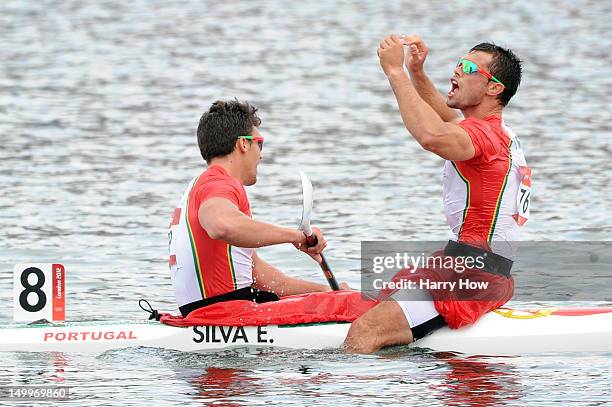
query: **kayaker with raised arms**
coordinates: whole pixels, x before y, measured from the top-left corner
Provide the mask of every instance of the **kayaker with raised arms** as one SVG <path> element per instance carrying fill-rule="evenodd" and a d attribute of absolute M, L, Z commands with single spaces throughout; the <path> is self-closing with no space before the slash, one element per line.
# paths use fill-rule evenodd
<path fill-rule="evenodd" d="M 368 311 L 353 323 L 345 341 L 345 347 L 352 352 L 369 353 L 390 345 L 406 344 L 422 337 L 445 325 L 456 328 L 472 323 L 489 311 L 502 305 L 512 297 L 514 284 L 510 272 L 513 243 L 519 240 L 519 227 L 528 216 L 530 173 L 517 138 L 502 120 L 502 111 L 518 88 L 522 74 L 521 62 L 512 51 L 490 43 L 478 44 L 459 60 L 450 79 L 451 88 L 445 101 L 426 75 L 423 66 L 428 53 L 427 45 L 417 35 L 400 37 L 392 35 L 381 40 L 378 51 L 381 66 L 389 81 L 396 98 L 404 125 L 415 140 L 425 149 L 445 159 L 443 189 L 444 213 L 455 237 L 440 254 L 446 256 L 481 256 L 486 259 L 483 270 L 495 284 L 496 297 L 481 301 L 459 300 L 450 294 L 445 298 L 438 298 L 431 294 L 430 298 L 423 301 L 402 301 L 395 295 Z M 430 270 L 432 275 L 442 276 L 445 270 Z M 456 109 L 460 110 L 464 117 L 459 117 Z"/>

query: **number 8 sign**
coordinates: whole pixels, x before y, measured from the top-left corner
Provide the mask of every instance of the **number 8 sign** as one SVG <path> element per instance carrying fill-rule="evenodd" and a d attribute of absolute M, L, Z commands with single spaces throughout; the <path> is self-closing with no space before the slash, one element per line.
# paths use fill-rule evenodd
<path fill-rule="evenodd" d="M 46 319 L 50 321 L 65 321 L 65 270 L 63 265 L 59 264 L 17 264 L 14 269 L 14 321 L 33 321 L 41 319 Z"/>

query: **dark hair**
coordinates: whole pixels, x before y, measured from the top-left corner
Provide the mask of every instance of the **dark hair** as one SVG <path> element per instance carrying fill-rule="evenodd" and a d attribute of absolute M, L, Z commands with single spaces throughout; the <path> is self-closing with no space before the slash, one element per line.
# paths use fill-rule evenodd
<path fill-rule="evenodd" d="M 261 123 L 260 119 L 256 114 L 258 109 L 246 102 L 241 102 L 237 99 L 229 101 L 218 101 L 214 102 L 208 111 L 203 114 L 200 119 L 197 131 L 197 135 L 198 145 L 202 156 L 207 163 L 213 158 L 220 157 L 230 154 L 234 149 L 238 136 L 245 135 L 249 135 L 254 127 L 258 127 Z"/>
<path fill-rule="evenodd" d="M 489 67 L 489 71 L 504 84 L 505 88 L 503 92 L 498 97 L 502 105 L 506 106 L 509 101 L 516 92 L 521 81 L 522 71 L 521 61 L 510 49 L 506 49 L 492 43 L 480 43 L 472 48 L 469 52 L 480 51 L 492 54 L 492 61 Z"/>

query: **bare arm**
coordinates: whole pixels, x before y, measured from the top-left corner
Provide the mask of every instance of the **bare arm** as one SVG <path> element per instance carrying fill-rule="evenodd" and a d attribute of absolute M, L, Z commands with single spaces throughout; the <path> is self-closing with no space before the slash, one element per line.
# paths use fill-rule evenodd
<path fill-rule="evenodd" d="M 423 148 L 445 159 L 455 161 L 462 161 L 470 159 L 475 155 L 474 147 L 469 136 L 465 130 L 456 124 L 442 121 L 441 117 L 427 104 L 421 99 L 404 71 L 390 74 L 388 78 L 395 95 L 405 127 Z"/>
<path fill-rule="evenodd" d="M 282 227 L 255 220 L 244 214 L 230 200 L 219 197 L 214 197 L 205 201 L 200 207 L 198 213 L 199 222 L 211 238 L 225 241 L 234 246 L 254 248 L 284 243 L 305 244 L 305 235 L 300 231 Z"/>
<path fill-rule="evenodd" d="M 458 122 L 459 116 L 455 110 L 447 106 L 444 97 L 435 87 L 424 71 L 424 63 L 427 57 L 429 49 L 425 43 L 420 37 L 414 35 L 412 36 L 403 36 L 401 39 L 403 44 L 408 46 L 408 52 L 405 53 L 405 65 L 408 70 L 412 82 L 416 90 L 422 99 L 433 108 L 443 121 L 448 122 Z"/>
<path fill-rule="evenodd" d="M 325 285 L 311 282 L 304 280 L 287 276 L 279 270 L 263 260 L 255 252 L 253 256 L 254 267 L 253 269 L 254 287 L 263 290 L 274 292 L 280 297 L 311 292 L 315 292 L 330 291 L 329 287 Z"/>
<path fill-rule="evenodd" d="M 450 122 L 457 123 L 460 118 L 457 112 L 453 109 L 447 106 L 444 98 L 438 91 L 423 70 L 419 72 L 410 72 L 410 78 L 416 90 L 420 96 L 441 118 L 445 122 Z"/>
<path fill-rule="evenodd" d="M 386 38 L 382 41 L 378 50 L 381 65 L 387 76 L 396 98 L 405 127 L 423 148 L 436 154 L 445 159 L 456 161 L 470 160 L 476 154 L 468 133 L 458 125 L 450 122 L 444 122 L 435 110 L 421 98 L 403 68 L 404 51 L 402 43 L 397 36 L 393 35 Z"/>

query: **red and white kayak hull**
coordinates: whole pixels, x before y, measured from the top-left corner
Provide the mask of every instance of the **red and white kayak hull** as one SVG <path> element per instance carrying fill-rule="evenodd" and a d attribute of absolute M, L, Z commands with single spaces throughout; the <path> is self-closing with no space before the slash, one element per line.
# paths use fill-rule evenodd
<path fill-rule="evenodd" d="M 253 327 L 217 326 L 181 328 L 150 321 L 122 321 L 114 322 L 92 321 L 60 324 L 26 325 L 25 324 L 0 326 L 0 351 L 91 353 L 98 354 L 108 350 L 142 346 L 169 349 L 188 352 L 214 352 L 227 349 L 248 348 L 313 349 L 340 348 L 349 329 L 350 323 L 332 323 Z M 455 330 L 445 327 L 410 345 L 440 351 L 456 352 L 473 355 L 517 355 L 539 353 L 612 352 L 612 308 L 576 308 L 572 309 L 545 309 L 529 311 L 502 309 L 487 314 L 474 325 Z"/>

